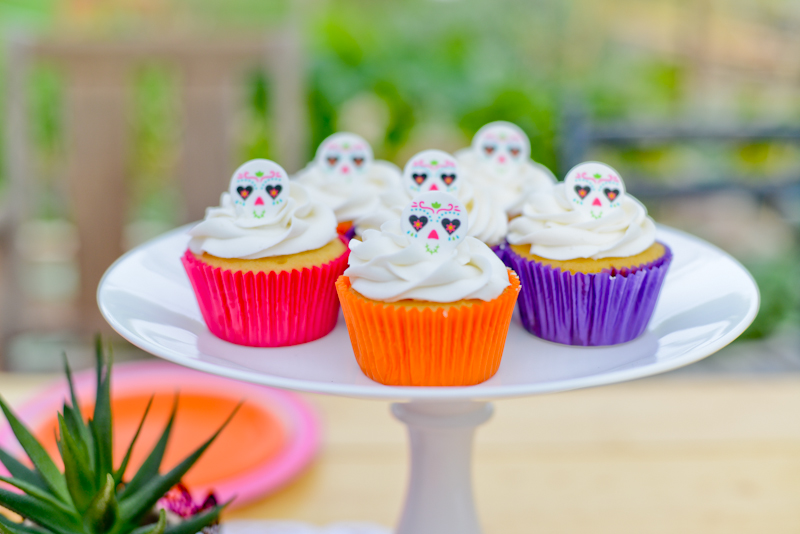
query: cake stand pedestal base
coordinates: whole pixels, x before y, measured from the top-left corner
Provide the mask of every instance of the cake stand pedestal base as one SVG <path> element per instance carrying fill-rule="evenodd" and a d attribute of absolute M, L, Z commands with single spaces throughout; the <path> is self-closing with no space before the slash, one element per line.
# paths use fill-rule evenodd
<path fill-rule="evenodd" d="M 493 412 L 493 405 L 487 402 L 412 402 L 392 404 L 392 413 L 408 427 L 410 441 L 411 461 L 410 477 L 405 504 L 396 534 L 482 534 L 474 504 L 471 476 L 471 461 L 473 440 L 476 427 L 489 419 Z"/>

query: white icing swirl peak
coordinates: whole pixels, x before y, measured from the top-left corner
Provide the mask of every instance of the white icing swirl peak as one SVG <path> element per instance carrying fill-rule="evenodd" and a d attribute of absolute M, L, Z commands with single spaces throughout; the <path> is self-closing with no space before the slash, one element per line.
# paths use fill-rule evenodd
<path fill-rule="evenodd" d="M 477 299 L 488 301 L 498 297 L 509 284 L 507 270 L 500 259 L 483 243 L 466 235 L 469 223 L 464 215 L 466 211 L 456 198 L 445 193 L 432 192 L 419 195 L 403 210 L 402 219 L 393 219 L 383 224 L 380 231 L 371 229 L 363 232 L 363 241 L 354 240 L 350 242 L 350 267 L 345 271 L 354 290 L 366 297 L 377 301 L 392 302 L 407 299 L 436 302 L 455 302 L 462 299 Z"/>
<path fill-rule="evenodd" d="M 253 259 L 304 252 L 320 248 L 336 238 L 336 220 L 332 211 L 325 206 L 312 202 L 304 188 L 298 184 L 291 184 L 284 170 L 277 164 L 268 160 L 253 160 L 241 166 L 233 175 L 229 192 L 223 193 L 220 200 L 220 206 L 207 209 L 205 219 L 190 230 L 189 249 L 196 254 L 206 253 L 222 258 Z"/>
<path fill-rule="evenodd" d="M 611 257 L 629 257 L 643 252 L 655 242 L 655 223 L 647 214 L 646 208 L 637 200 L 624 192 L 624 184 L 616 171 L 607 166 L 591 161 L 576 167 L 568 173 L 567 180 L 554 186 L 548 191 L 540 191 L 528 197 L 521 216 L 511 221 L 507 241 L 514 245 L 530 245 L 530 253 L 545 258 L 555 260 L 568 260 L 582 258 L 599 259 Z"/>
<path fill-rule="evenodd" d="M 333 210 L 339 222 L 354 221 L 358 218 L 368 214 L 378 206 L 378 196 L 384 192 L 398 186 L 400 182 L 400 171 L 396 166 L 386 161 L 374 160 L 372 150 L 368 142 L 359 136 L 351 133 L 339 132 L 325 139 L 319 147 L 314 161 L 296 175 L 296 180 L 307 188 L 313 201 L 324 204 Z"/>

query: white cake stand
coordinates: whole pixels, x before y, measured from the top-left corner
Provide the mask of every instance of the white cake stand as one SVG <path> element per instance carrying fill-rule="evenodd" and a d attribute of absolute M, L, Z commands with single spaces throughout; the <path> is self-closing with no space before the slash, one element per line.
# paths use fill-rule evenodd
<path fill-rule="evenodd" d="M 670 246 L 675 256 L 652 320 L 644 336 L 623 345 L 589 348 L 564 346 L 543 341 L 526 332 L 515 315 L 510 329 L 499 373 L 485 383 L 469 387 L 432 388 L 388 387 L 371 381 L 358 369 L 343 319 L 324 339 L 298 346 L 273 349 L 248 348 L 221 341 L 210 333 L 203 321 L 192 290 L 179 259 L 188 244 L 184 228 L 176 229 L 127 253 L 109 268 L 98 288 L 99 308 L 112 327 L 130 342 L 148 352 L 181 365 L 234 379 L 294 390 L 369 399 L 391 399 L 393 415 L 407 425 L 411 444 L 411 475 L 405 505 L 396 532 L 400 534 L 480 534 L 471 485 L 471 449 L 475 428 L 490 418 L 494 407 L 487 400 L 557 392 L 615 383 L 669 371 L 705 358 L 733 341 L 754 319 L 760 302 L 757 286 L 747 271 L 732 257 L 696 237 L 662 226 L 658 230 L 658 239 Z M 349 531 L 366 533 L 369 529 L 362 525 Z M 280 532 L 280 525 L 272 525 L 266 532 Z"/>

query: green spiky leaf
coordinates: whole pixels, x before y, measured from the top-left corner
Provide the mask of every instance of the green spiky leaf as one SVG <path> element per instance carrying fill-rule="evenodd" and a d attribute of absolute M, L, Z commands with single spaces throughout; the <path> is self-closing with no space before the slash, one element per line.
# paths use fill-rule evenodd
<path fill-rule="evenodd" d="M 88 509 L 97 491 L 94 474 L 89 462 L 88 451 L 81 448 L 67 428 L 64 418 L 59 413 L 59 429 L 61 436 L 59 447 L 65 469 L 64 474 L 72 501 L 77 510 L 82 513 Z"/>
<path fill-rule="evenodd" d="M 157 522 L 153 524 L 140 527 L 132 531 L 130 534 L 164 534 L 166 527 L 166 513 L 164 509 L 159 510 L 159 517 Z M 198 530 L 192 532 L 192 534 L 198 533 L 200 531 Z"/>
<path fill-rule="evenodd" d="M 118 470 L 114 474 L 114 478 L 115 484 L 119 484 L 122 480 L 128 465 L 135 445 L 137 441 L 154 399 L 154 396 L 151 396 L 135 433 Z"/>
<path fill-rule="evenodd" d="M 50 534 L 50 532 L 43 528 L 32 525 L 15 522 L 0 514 L 0 534 Z"/>
<path fill-rule="evenodd" d="M 119 509 L 118 502 L 116 498 L 114 481 L 112 474 L 107 474 L 105 484 L 94 498 L 88 508 L 84 516 L 84 525 L 87 531 L 93 533 L 103 534 L 110 531 L 116 525 L 119 515 Z"/>
<path fill-rule="evenodd" d="M 2 397 L 0 397 L 0 405 L 18 441 L 45 482 L 55 495 L 67 504 L 70 499 L 65 480 L 53 461 L 46 452 L 43 446 L 38 442 L 30 431 L 18 418 L 13 412 Z"/>
<path fill-rule="evenodd" d="M 176 395 L 168 421 L 162 434 L 152 451 L 145 461 L 131 480 L 118 495 L 121 501 L 141 488 L 150 480 L 158 475 L 159 470 L 174 423 L 178 405 L 178 399 Z"/>
<path fill-rule="evenodd" d="M 34 485 L 26 483 L 26 482 L 20 479 L 0 476 L 0 480 L 21 490 L 30 496 L 39 500 L 45 502 L 67 514 L 71 514 L 74 512 L 67 505 L 48 492 Z"/>
<path fill-rule="evenodd" d="M 108 367 L 103 363 L 102 344 L 97 347 L 98 352 L 97 356 L 99 364 L 98 377 L 94 414 L 89 426 L 94 441 L 96 486 L 101 487 L 105 482 L 106 474 L 113 473 L 113 464 L 112 453 L 113 449 L 111 409 L 110 399 L 111 363 L 114 357 L 110 354 Z"/>
<path fill-rule="evenodd" d="M 24 517 L 35 518 L 36 523 L 59 534 L 70 534 L 82 532 L 82 527 L 74 515 L 64 513 L 57 508 L 45 502 L 30 496 L 16 493 L 0 488 L 0 505 Z"/>
<path fill-rule="evenodd" d="M 36 486 L 48 492 L 52 492 L 49 487 L 39 473 L 34 470 L 30 469 L 19 461 L 5 450 L 0 447 L 0 462 L 4 465 L 11 475 L 15 478 Z"/>
<path fill-rule="evenodd" d="M 196 462 L 229 423 L 241 407 L 240 403 L 213 435 L 190 455 L 165 475 L 155 477 L 142 486 L 141 490 L 131 494 L 127 494 L 125 499 L 120 501 L 120 515 L 123 521 L 128 522 L 140 516 L 154 506 L 160 497 L 181 480 L 186 473 Z"/>
<path fill-rule="evenodd" d="M 88 427 L 84 422 L 80 404 L 76 391 L 72 374 L 66 355 L 66 353 L 62 353 L 65 372 L 69 387 L 72 406 L 71 415 L 67 420 L 77 428 L 80 434 L 82 441 L 86 444 L 90 457 L 90 462 L 94 467 L 94 446 L 92 437 Z M 68 415 L 65 408 L 65 418 Z"/>
<path fill-rule="evenodd" d="M 168 527 L 163 534 L 195 534 L 201 532 L 204 527 L 211 525 L 214 521 L 218 520 L 219 516 L 223 509 L 229 505 L 231 501 L 214 507 L 182 522 L 179 524 Z"/>

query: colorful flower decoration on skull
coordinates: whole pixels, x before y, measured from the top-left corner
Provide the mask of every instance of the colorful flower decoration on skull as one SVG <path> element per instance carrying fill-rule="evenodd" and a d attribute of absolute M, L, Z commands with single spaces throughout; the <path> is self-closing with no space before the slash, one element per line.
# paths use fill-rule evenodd
<path fill-rule="evenodd" d="M 579 209 L 590 214 L 595 219 L 599 219 L 607 215 L 614 210 L 619 209 L 626 193 L 624 184 L 617 171 L 607 165 L 597 162 L 584 162 L 573 167 L 567 174 L 565 178 L 566 196 Z"/>
<path fill-rule="evenodd" d="M 323 141 L 317 151 L 315 161 L 322 173 L 332 178 L 341 179 L 350 182 L 366 175 L 373 161 L 373 152 L 368 142 L 356 134 L 344 132 L 340 132 L 330 136 Z"/>
<path fill-rule="evenodd" d="M 474 136 L 472 142 L 472 149 L 480 161 L 498 175 L 507 175 L 518 171 L 530 158 L 530 142 L 526 134 L 515 124 L 503 121 L 496 121 L 484 125 Z"/>
<path fill-rule="evenodd" d="M 403 179 L 406 189 L 412 197 L 420 193 L 432 191 L 441 191 L 456 195 L 461 184 L 458 165 L 455 158 L 446 152 L 439 150 L 425 150 L 411 157 L 404 168 Z"/>
<path fill-rule="evenodd" d="M 229 192 L 234 202 L 238 216 L 260 219 L 264 218 L 267 214 L 273 215 L 277 213 L 288 199 L 290 186 L 288 176 L 285 170 L 275 162 L 264 159 L 257 159 L 246 162 L 234 172 L 230 183 Z"/>
<path fill-rule="evenodd" d="M 435 255 L 454 250 L 463 240 L 467 234 L 468 226 L 468 221 L 466 209 L 455 196 L 443 192 L 433 191 L 416 195 L 413 199 L 404 209 L 401 216 L 401 227 L 404 233 L 418 246 L 422 246 L 428 254 Z"/>

